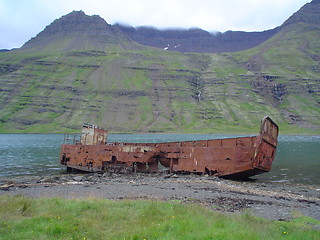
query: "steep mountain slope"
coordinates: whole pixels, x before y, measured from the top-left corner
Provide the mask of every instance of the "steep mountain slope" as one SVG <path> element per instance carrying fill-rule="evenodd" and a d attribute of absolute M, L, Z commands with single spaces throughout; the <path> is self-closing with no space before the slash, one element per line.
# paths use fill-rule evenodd
<path fill-rule="evenodd" d="M 236 61 L 246 67 L 246 69 L 255 74 L 243 76 L 248 79 L 254 91 L 265 97 L 269 96 L 269 102 L 278 108 L 284 118 L 293 124 L 308 128 L 319 128 L 320 106 L 320 43 L 318 39 L 320 38 L 320 0 L 315 0 L 303 7 L 283 24 L 279 33 L 258 47 L 248 51 L 234 54 L 233 57 Z"/>
<path fill-rule="evenodd" d="M 128 39 L 120 32 L 113 30 L 96 27 L 101 30 L 91 32 L 82 26 L 96 21 L 96 17 L 89 17 L 80 12 L 76 12 L 81 21 L 77 20 L 78 30 L 73 32 L 75 24 L 62 23 L 62 21 L 72 22 L 75 12 L 57 20 L 36 37 L 24 45 L 22 49 L 0 53 L 0 132 L 56 132 L 79 131 L 82 121 L 95 123 L 112 131 L 123 132 L 137 131 L 142 132 L 166 131 L 180 132 L 257 132 L 259 123 L 263 116 L 270 115 L 280 126 L 282 133 L 320 133 L 319 82 L 320 77 L 319 54 L 319 23 L 307 20 L 295 21 L 288 20 L 273 37 L 256 48 L 236 53 L 207 54 L 171 52 L 140 45 Z M 314 14 L 319 16 L 319 0 L 311 2 Z M 309 16 L 308 4 L 297 13 Z M 291 19 L 296 18 L 294 14 Z"/>
<path fill-rule="evenodd" d="M 173 29 L 165 30 L 160 30 L 150 27 L 140 27 L 136 28 L 119 25 L 118 26 L 121 30 L 128 35 L 128 37 L 137 42 L 144 45 L 152 46 L 170 51 L 187 52 L 210 53 L 233 52 L 249 49 L 257 46 L 271 37 L 278 31 L 278 28 L 261 32 L 251 32 L 229 31 L 224 33 L 218 32 L 214 34 L 200 29 L 178 30 Z"/>
<path fill-rule="evenodd" d="M 283 23 L 282 28 L 287 26 L 289 25 L 293 25 L 297 23 L 304 23 L 310 25 L 314 25 L 319 26 L 320 18 L 319 12 L 319 8 L 320 0 L 313 0 L 313 1 L 303 6 L 300 10 L 295 13 L 287 20 Z"/>
<path fill-rule="evenodd" d="M 82 11 L 74 11 L 56 20 L 48 26 L 34 38 L 31 39 L 21 47 L 20 51 L 36 52 L 40 51 L 45 52 L 56 52 L 79 51 L 88 49 L 93 50 L 103 51 L 107 49 L 122 50 L 126 50 L 135 48 L 139 45 L 129 40 L 123 32 L 116 26 L 109 25 L 104 19 L 96 15 L 92 16 L 88 16 Z"/>

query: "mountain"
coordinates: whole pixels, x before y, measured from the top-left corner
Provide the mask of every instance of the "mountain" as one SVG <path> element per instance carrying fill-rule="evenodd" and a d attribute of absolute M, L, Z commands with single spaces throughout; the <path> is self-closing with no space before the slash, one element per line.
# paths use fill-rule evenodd
<path fill-rule="evenodd" d="M 20 50 L 24 51 L 35 52 L 39 51 L 56 52 L 76 51 L 88 49 L 92 50 L 103 51 L 112 48 L 124 50 L 134 48 L 135 43 L 129 40 L 123 32 L 116 26 L 109 25 L 106 21 L 99 16 L 96 15 L 92 16 L 88 16 L 82 11 L 74 11 L 56 20 L 36 36 L 25 43 Z"/>
<path fill-rule="evenodd" d="M 232 56 L 236 61 L 246 67 L 247 70 L 254 73 L 253 77 L 246 76 L 253 90 L 266 98 L 268 96 L 273 98 L 273 105 L 277 106 L 282 115 L 292 124 L 295 124 L 301 127 L 319 129 L 320 105 L 320 82 L 319 78 L 320 74 L 320 44 L 319 40 L 320 34 L 320 0 L 315 0 L 305 5 L 280 26 L 280 31 L 271 38 L 255 48 L 241 53 L 236 53 Z"/>
<path fill-rule="evenodd" d="M 151 27 L 139 27 L 135 28 L 118 24 L 117 26 L 133 40 L 143 45 L 151 46 L 171 51 L 186 52 L 209 53 L 236 52 L 253 48 L 259 45 L 274 36 L 280 29 L 279 27 L 273 29 L 260 32 L 252 32 L 230 31 L 222 33 L 220 32 L 210 33 L 201 29 L 194 28 L 186 30 L 182 29 L 173 29 L 161 30 Z M 307 4 L 287 20 L 281 27 L 283 28 L 294 23 L 299 23 L 303 22 L 317 25 L 320 21 L 320 17 L 317 5 L 320 3 L 316 0 Z"/>
<path fill-rule="evenodd" d="M 281 133 L 305 133 L 320 134 L 320 83 L 320 56 L 319 51 L 320 25 L 317 18 L 320 14 L 319 0 L 315 0 L 303 7 L 278 28 L 276 33 L 258 46 L 245 51 L 217 53 L 196 53 L 169 51 L 137 43 L 117 25 L 110 25 L 98 16 L 88 16 L 81 12 L 73 12 L 56 20 L 21 48 L 7 52 L 0 52 L 0 132 L 78 132 L 83 121 L 93 123 L 115 132 L 163 132 L 216 133 L 257 132 L 260 120 L 266 115 L 271 116 L 280 126 Z M 196 37 L 198 32 L 202 37 L 209 36 L 201 30 L 193 29 L 187 33 Z"/>
<path fill-rule="evenodd" d="M 177 30 L 173 29 L 165 30 L 160 30 L 150 27 L 141 27 L 135 28 L 121 25 L 117 25 L 123 32 L 127 34 L 129 38 L 141 44 L 155 47 L 171 51 L 186 52 L 211 53 L 232 52 L 240 51 L 252 48 L 257 46 L 271 37 L 278 31 L 278 28 L 261 32 L 249 32 L 233 31 L 210 33 L 201 29 L 197 29 L 195 28 L 187 30 Z"/>
<path fill-rule="evenodd" d="M 319 25 L 320 19 L 319 10 L 320 0 L 313 0 L 312 2 L 308 3 L 301 8 L 300 10 L 295 13 L 287 20 L 282 24 L 282 27 L 287 27 L 285 26 L 292 25 L 301 23 L 305 23 L 309 25 Z"/>

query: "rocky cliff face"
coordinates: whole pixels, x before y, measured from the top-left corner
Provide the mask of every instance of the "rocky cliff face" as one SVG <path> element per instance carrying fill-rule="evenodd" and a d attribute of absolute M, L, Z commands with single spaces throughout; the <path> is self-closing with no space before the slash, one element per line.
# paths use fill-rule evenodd
<path fill-rule="evenodd" d="M 210 33 L 201 29 L 175 30 L 176 29 L 166 30 L 160 30 L 150 27 L 140 27 L 136 28 L 119 25 L 117 26 L 133 40 L 141 44 L 155 47 L 170 51 L 187 52 L 210 53 L 233 52 L 245 50 L 257 46 L 273 36 L 278 30 L 278 28 L 271 30 L 260 32 L 250 32 L 230 31 L 223 33 L 219 32 L 215 33 Z"/>
<path fill-rule="evenodd" d="M 210 53 L 235 52 L 252 48 L 261 44 L 276 34 L 281 29 L 278 27 L 274 29 L 260 32 L 245 32 L 233 31 L 210 33 L 201 29 L 187 29 L 189 30 L 177 29 L 160 30 L 150 27 L 140 27 L 136 28 L 119 25 L 117 26 L 133 40 L 141 44 L 155 47 L 170 51 L 187 52 Z M 319 25 L 320 19 L 320 0 L 313 0 L 312 2 L 305 5 L 297 12 L 291 16 L 288 20 L 283 23 L 281 27 L 282 29 L 296 23 L 307 23 L 313 25 Z"/>

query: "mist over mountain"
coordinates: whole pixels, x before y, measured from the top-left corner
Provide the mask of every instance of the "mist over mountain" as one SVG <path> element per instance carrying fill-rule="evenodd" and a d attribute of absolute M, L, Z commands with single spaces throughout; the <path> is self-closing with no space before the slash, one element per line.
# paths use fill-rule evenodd
<path fill-rule="evenodd" d="M 74 11 L 56 20 L 48 26 L 35 37 L 31 39 L 22 46 L 21 50 L 42 51 L 64 51 L 79 50 L 87 48 L 97 50 L 103 50 L 123 44 L 123 49 L 132 49 L 135 42 L 143 45 L 155 47 L 170 51 L 208 53 L 233 52 L 249 49 L 257 46 L 271 37 L 278 31 L 278 28 L 261 32 L 249 32 L 233 31 L 210 33 L 201 29 L 186 29 L 174 30 L 176 29 L 161 30 L 151 27 L 141 27 L 135 28 L 118 24 L 112 25 L 108 24 L 105 20 L 96 15 L 88 16 L 82 11 Z"/>
<path fill-rule="evenodd" d="M 78 132 L 82 122 L 90 122 L 115 132 L 197 132 L 216 133 L 257 132 L 260 120 L 266 115 L 271 116 L 280 126 L 281 133 L 320 133 L 320 0 L 315 0 L 303 7 L 277 28 L 262 32 L 230 32 L 212 34 L 200 29 L 178 30 L 159 30 L 148 27 L 131 28 L 127 26 L 111 25 L 99 16 L 89 16 L 81 11 L 74 11 L 56 20 L 19 49 L 0 52 L 0 132 Z"/>
<path fill-rule="evenodd" d="M 181 29 L 177 30 L 172 29 L 166 30 L 160 30 L 150 27 L 140 27 L 136 28 L 119 25 L 117 26 L 133 40 L 144 45 L 152 46 L 171 51 L 186 52 L 211 53 L 230 52 L 242 51 L 257 46 L 271 37 L 278 31 L 278 28 L 261 32 L 249 32 L 233 31 L 210 33 L 204 30 L 195 28 L 186 30 Z"/>

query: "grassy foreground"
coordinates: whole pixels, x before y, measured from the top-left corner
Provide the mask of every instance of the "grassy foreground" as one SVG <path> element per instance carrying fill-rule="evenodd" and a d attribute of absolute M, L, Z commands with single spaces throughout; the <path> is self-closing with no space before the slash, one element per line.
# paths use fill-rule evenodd
<path fill-rule="evenodd" d="M 184 205 L 177 202 L 137 201 L 112 201 L 100 199 L 76 199 L 70 200 L 57 198 L 51 199 L 33 199 L 20 196 L 0 196 L 0 239 L 120 239 L 247 239 L 320 239 L 320 231 L 315 230 L 314 226 L 319 225 L 320 221 L 300 216 L 289 222 L 272 221 L 254 217 L 248 214 L 223 214 L 213 212 L 199 205 L 193 204 Z"/>

